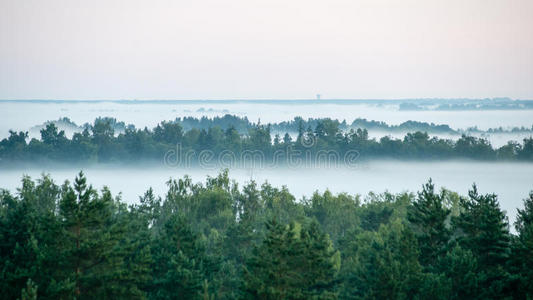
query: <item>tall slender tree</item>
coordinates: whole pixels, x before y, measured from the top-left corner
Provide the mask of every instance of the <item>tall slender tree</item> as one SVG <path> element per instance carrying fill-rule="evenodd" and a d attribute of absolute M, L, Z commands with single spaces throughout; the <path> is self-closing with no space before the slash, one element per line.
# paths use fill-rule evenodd
<path fill-rule="evenodd" d="M 505 267 L 510 254 L 510 236 L 508 222 L 504 212 L 500 209 L 496 194 L 489 194 L 483 195 L 478 193 L 477 187 L 475 183 L 469 193 L 468 199 L 461 199 L 462 212 L 453 220 L 458 236 L 459 245 L 463 248 L 470 250 L 477 259 L 478 263 L 479 291 L 478 296 L 490 298 L 504 296 L 509 286 L 509 275 Z"/>
<path fill-rule="evenodd" d="M 446 224 L 446 222 L 450 214 L 450 210 L 446 207 L 444 202 L 445 198 L 445 192 L 436 193 L 434 185 L 431 179 L 425 184 L 424 184 L 416 199 L 412 204 L 408 212 L 408 217 L 414 233 L 417 238 L 420 251 L 420 262 L 422 265 L 430 268 L 436 264 L 439 258 L 446 254 L 446 246 L 451 236 L 451 231 Z"/>

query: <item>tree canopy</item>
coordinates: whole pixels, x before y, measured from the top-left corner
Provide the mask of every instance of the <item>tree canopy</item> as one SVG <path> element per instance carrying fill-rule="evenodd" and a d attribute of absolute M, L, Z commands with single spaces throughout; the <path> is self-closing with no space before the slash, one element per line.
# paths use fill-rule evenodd
<path fill-rule="evenodd" d="M 10 132 L 10 136 L 0 141 L 0 164 L 21 163 L 61 162 L 65 163 L 122 162 L 135 163 L 141 161 L 162 161 L 184 165 L 195 164 L 206 164 L 216 167 L 231 167 L 233 163 L 254 160 L 264 164 L 278 165 L 299 163 L 347 164 L 353 159 L 389 158 L 419 160 L 453 159 L 458 158 L 480 160 L 533 160 L 533 137 L 526 138 L 520 143 L 512 141 L 498 148 L 493 147 L 488 140 L 464 134 L 455 140 L 433 137 L 428 133 L 434 126 L 411 123 L 401 127 L 408 130 L 402 140 L 386 136 L 379 139 L 369 138 L 368 129 L 376 126 L 362 126 L 358 120 L 350 126 L 337 120 L 325 119 L 310 119 L 305 121 L 299 117 L 289 123 L 269 124 L 251 123 L 246 119 L 228 115 L 211 119 L 184 118 L 169 122 L 162 122 L 154 128 L 137 129 L 132 125 L 127 126 L 110 118 L 99 118 L 91 125 L 87 124 L 81 132 L 77 132 L 70 138 L 52 122 L 40 130 L 41 138 L 29 140 L 27 132 Z"/>
<path fill-rule="evenodd" d="M 99 192 L 91 186 L 81 171 L 73 181 L 58 185 L 46 174 L 35 181 L 25 176 L 16 194 L 0 189 L 0 288 L 4 299 L 368 299 L 458 298 L 473 299 L 533 298 L 531 286 L 533 263 L 533 192 L 526 198 L 515 223 L 516 233 L 511 233 L 507 218 L 494 194 L 481 194 L 475 184 L 466 197 L 447 190 L 437 190 L 430 179 L 418 193 L 370 194 L 366 197 L 316 192 L 309 198 L 297 200 L 286 188 L 250 182 L 240 188 L 226 171 L 197 184 L 187 177 L 168 181 L 168 193 L 160 198 L 150 189 L 136 201 L 125 201 L 105 187 Z"/>

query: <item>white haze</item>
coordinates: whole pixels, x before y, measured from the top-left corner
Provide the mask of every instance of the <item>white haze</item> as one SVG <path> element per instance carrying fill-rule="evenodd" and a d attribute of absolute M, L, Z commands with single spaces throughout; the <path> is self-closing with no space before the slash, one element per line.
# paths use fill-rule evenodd
<path fill-rule="evenodd" d="M 507 144 L 510 141 L 514 141 L 522 143 L 525 138 L 528 138 L 533 136 L 532 132 L 516 132 L 494 133 L 488 133 L 468 132 L 468 135 L 486 139 L 490 142 L 493 147 L 500 147 Z M 369 138 L 378 140 L 384 136 L 388 136 L 397 139 L 403 139 L 408 132 L 394 132 L 378 130 L 369 130 L 368 133 Z M 457 140 L 462 136 L 459 134 L 455 134 L 429 133 L 430 138 L 435 136 L 442 139 Z M 298 134 L 297 132 L 289 132 L 289 134 L 294 141 L 297 138 Z M 285 132 L 272 132 L 272 139 L 274 139 L 274 135 L 279 134 L 282 138 Z M 35 131 L 34 130 L 33 135 L 38 138 L 40 137 L 40 133 Z M 32 136 L 31 131 L 29 136 Z"/>
<path fill-rule="evenodd" d="M 80 125 L 101 116 L 113 117 L 120 121 L 133 124 L 138 128 L 151 127 L 164 120 L 173 120 L 177 117 L 221 116 L 228 113 L 248 118 L 255 123 L 260 119 L 262 123 L 287 121 L 299 116 L 306 118 L 328 117 L 352 122 L 356 118 L 383 121 L 389 124 L 398 124 L 410 120 L 447 124 L 456 130 L 476 126 L 481 129 L 495 128 L 530 127 L 533 123 L 533 110 L 441 111 L 399 111 L 395 105 L 343 105 L 328 103 L 318 105 L 302 104 L 289 105 L 285 104 L 238 102 L 156 103 L 128 104 L 107 102 L 89 103 L 50 103 L 0 102 L 0 138 L 7 137 L 9 129 L 26 130 L 50 120 L 66 117 Z M 374 161 L 360 164 L 357 169 L 304 169 L 231 170 L 230 175 L 242 184 L 252 178 L 261 183 L 267 180 L 276 186 L 286 185 L 299 198 L 310 195 L 315 190 L 323 191 L 327 188 L 334 192 L 345 192 L 366 195 L 369 191 L 380 192 L 387 190 L 392 192 L 417 191 L 431 176 L 437 184 L 465 195 L 473 182 L 478 184 L 481 192 L 498 194 L 502 208 L 506 210 L 512 221 L 522 200 L 533 187 L 533 163 L 487 163 L 459 161 L 455 162 L 406 162 Z M 196 181 L 204 181 L 206 174 L 215 175 L 219 170 L 189 169 L 169 169 L 162 165 L 149 167 L 93 167 L 85 169 L 90 182 L 99 188 L 106 184 L 115 193 L 121 192 L 126 203 L 134 203 L 149 187 L 153 187 L 157 194 L 162 195 L 166 192 L 165 182 L 171 177 L 178 178 L 188 173 Z M 28 169 L 20 167 L 12 169 L 0 169 L 0 187 L 14 191 L 19 186 L 22 173 L 37 178 L 43 172 L 50 173 L 59 184 L 66 179 L 72 180 L 79 170 L 42 167 Z M 488 137 L 495 146 L 503 144 L 509 139 L 519 140 L 529 134 L 496 134 Z M 388 133 L 376 131 L 369 134 L 378 138 Z"/>
<path fill-rule="evenodd" d="M 533 188 L 533 163 L 487 163 L 463 161 L 428 162 L 373 161 L 361 163 L 354 169 L 343 168 L 273 169 L 238 169 L 230 170 L 230 177 L 236 180 L 241 186 L 252 179 L 260 184 L 266 181 L 278 187 L 285 185 L 299 199 L 304 196 L 310 197 L 315 189 L 322 192 L 328 189 L 335 193 L 344 192 L 365 195 L 372 191 L 380 193 L 386 191 L 397 193 L 405 191 L 416 192 L 431 176 L 438 188 L 443 187 L 464 195 L 475 181 L 481 193 L 494 193 L 498 195 L 501 207 L 507 212 L 511 222 L 515 219 L 516 209 L 522 207 L 522 201 Z M 194 182 L 205 181 L 206 175 L 215 176 L 219 170 L 167 168 L 162 165 L 149 167 L 120 167 L 116 166 L 84 168 L 89 181 L 97 190 L 107 185 L 115 195 L 121 192 L 124 201 L 131 204 L 138 202 L 138 198 L 151 186 L 155 193 L 164 197 L 167 190 L 165 183 L 171 178 L 177 179 L 187 174 L 191 176 Z M 79 171 L 78 169 L 64 168 L 18 168 L 0 170 L 0 188 L 6 188 L 14 192 L 19 187 L 22 174 L 26 174 L 35 179 L 40 177 L 42 172 L 49 173 L 58 184 L 67 179 L 72 181 Z"/>
<path fill-rule="evenodd" d="M 175 103 L 148 103 L 130 104 L 111 102 L 78 103 L 74 102 L 51 103 L 5 102 L 0 102 L 0 138 L 7 138 L 9 130 L 22 131 L 27 131 L 33 126 L 42 124 L 47 121 L 56 120 L 62 117 L 67 117 L 79 125 L 86 123 L 91 123 L 98 117 L 113 117 L 128 124 L 133 124 L 138 128 L 153 127 L 163 120 L 173 120 L 177 117 L 191 116 L 196 117 L 206 116 L 211 117 L 229 114 L 246 117 L 253 122 L 261 121 L 262 123 L 288 121 L 297 116 L 305 118 L 329 118 L 345 120 L 350 123 L 357 118 L 365 118 L 369 120 L 383 121 L 391 125 L 396 125 L 409 120 L 448 125 L 454 129 L 465 129 L 476 126 L 483 130 L 500 127 L 506 128 L 523 127 L 531 128 L 533 124 L 533 110 L 491 110 L 469 111 L 400 111 L 396 105 L 341 104 L 329 103 L 325 99 L 323 104 L 294 104 L 239 102 L 220 102 L 214 101 Z M 529 134 L 487 136 L 496 147 L 504 144 L 509 140 L 520 140 Z M 380 137 L 384 135 L 378 132 L 370 135 Z M 39 137 L 39 132 L 33 132 L 32 137 Z"/>

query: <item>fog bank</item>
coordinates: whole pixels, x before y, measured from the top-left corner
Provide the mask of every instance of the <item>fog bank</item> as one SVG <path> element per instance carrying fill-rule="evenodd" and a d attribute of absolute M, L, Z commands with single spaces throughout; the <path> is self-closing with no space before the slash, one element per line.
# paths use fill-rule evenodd
<path fill-rule="evenodd" d="M 290 191 L 299 199 L 304 196 L 310 197 L 315 190 L 322 192 L 328 189 L 335 193 L 344 192 L 365 195 L 372 191 L 380 193 L 386 191 L 397 193 L 405 191 L 416 192 L 431 176 L 438 188 L 443 187 L 464 195 L 475 181 L 481 193 L 496 193 L 499 197 L 501 208 L 507 211 L 509 218 L 513 223 L 516 213 L 516 208 L 522 207 L 522 201 L 533 188 L 533 163 L 491 163 L 463 161 L 428 162 L 371 161 L 358 164 L 355 168 L 305 169 L 236 169 L 230 170 L 230 177 L 241 185 L 253 179 L 260 184 L 267 181 L 276 186 L 287 185 Z M 83 169 L 89 181 L 96 188 L 100 189 L 106 184 L 114 194 L 122 193 L 123 200 L 128 203 L 136 203 L 141 195 L 151 186 L 155 193 L 164 197 L 167 190 L 165 182 L 172 178 L 180 178 L 186 174 L 191 176 L 194 182 L 205 181 L 206 175 L 215 176 L 219 170 L 169 168 L 165 167 L 130 167 L 102 166 Z M 26 174 L 35 179 L 43 172 L 49 173 L 58 184 L 67 179 L 72 181 L 79 169 L 63 168 L 29 169 L 17 168 L 0 170 L 0 187 L 14 191 L 19 187 L 22 175 Z"/>
<path fill-rule="evenodd" d="M 8 130 L 27 131 L 33 126 L 38 125 L 50 120 L 56 120 L 62 117 L 67 117 L 79 125 L 86 123 L 91 123 L 98 117 L 112 117 L 129 124 L 134 124 L 137 128 L 154 127 L 160 122 L 186 116 L 199 117 L 205 116 L 210 117 L 232 114 L 242 117 L 247 117 L 251 121 L 256 122 L 260 120 L 262 124 L 292 120 L 296 115 L 305 118 L 332 118 L 346 121 L 351 123 L 355 118 L 365 118 L 369 120 L 383 121 L 391 125 L 396 125 L 409 120 L 439 124 L 446 124 L 455 129 L 463 129 L 476 126 L 482 130 L 492 128 L 531 127 L 533 123 L 533 110 L 492 110 L 470 111 L 405 111 L 399 110 L 397 105 L 340 104 L 328 103 L 325 99 L 323 104 L 287 104 L 246 101 L 227 101 L 221 102 L 211 101 L 155 103 L 125 104 L 113 102 L 84 102 L 80 103 L 72 102 L 0 102 L 0 138 L 8 137 Z"/>

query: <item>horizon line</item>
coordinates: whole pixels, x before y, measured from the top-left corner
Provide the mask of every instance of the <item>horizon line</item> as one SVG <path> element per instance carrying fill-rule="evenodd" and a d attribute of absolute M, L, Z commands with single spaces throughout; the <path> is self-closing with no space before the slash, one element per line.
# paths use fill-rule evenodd
<path fill-rule="evenodd" d="M 340 101 L 424 101 L 434 100 L 461 101 L 533 101 L 533 99 L 527 99 L 504 97 L 486 97 L 482 98 L 462 97 L 455 97 L 451 98 L 441 97 L 435 97 L 413 98 L 403 97 L 401 98 L 319 98 L 321 99 L 315 98 L 201 98 L 193 99 L 181 98 L 143 99 L 114 98 L 104 99 L 75 99 L 55 98 L 41 99 L 37 98 L 25 99 L 10 98 L 4 99 L 0 99 L 0 102 L 82 102 L 192 102 L 211 101 L 215 102 L 220 101 L 244 101 L 248 102 L 257 101 L 311 101 L 317 102 Z"/>

